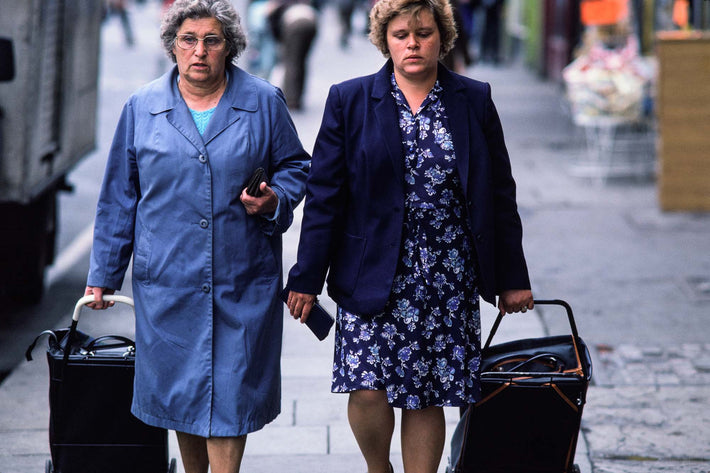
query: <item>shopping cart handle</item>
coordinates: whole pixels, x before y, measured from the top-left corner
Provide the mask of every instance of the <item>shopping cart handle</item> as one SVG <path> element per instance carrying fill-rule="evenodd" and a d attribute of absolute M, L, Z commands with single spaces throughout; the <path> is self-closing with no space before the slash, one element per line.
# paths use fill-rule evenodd
<path fill-rule="evenodd" d="M 567 302 L 559 299 L 553 299 L 549 300 L 545 299 L 534 299 L 534 305 L 555 305 L 563 307 L 565 309 L 568 320 L 570 326 L 570 330 L 576 345 L 576 341 L 578 337 L 578 331 L 571 307 Z M 500 311 L 492 327 L 483 349 L 487 349 L 490 345 L 494 335 L 496 334 L 499 326 L 504 316 Z"/>
<path fill-rule="evenodd" d="M 74 312 L 72 318 L 74 322 L 78 321 L 80 312 L 83 307 L 88 304 L 95 301 L 94 295 L 86 295 L 79 299 L 75 305 Z M 119 295 L 113 295 L 105 294 L 102 299 L 105 301 L 112 302 L 110 301 L 124 303 L 134 308 L 134 303 L 133 299 L 127 296 Z"/>

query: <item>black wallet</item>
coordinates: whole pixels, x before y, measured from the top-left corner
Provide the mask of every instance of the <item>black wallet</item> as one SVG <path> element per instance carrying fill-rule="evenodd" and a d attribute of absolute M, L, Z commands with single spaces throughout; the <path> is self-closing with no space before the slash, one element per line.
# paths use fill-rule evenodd
<path fill-rule="evenodd" d="M 334 322 L 333 316 L 329 313 L 316 301 L 311 310 L 305 323 L 319 340 L 324 340 L 327 336 Z M 287 303 L 290 290 L 288 288 L 284 288 L 280 295 L 283 302 Z"/>
<path fill-rule="evenodd" d="M 261 182 L 268 182 L 266 174 L 264 168 L 258 167 L 254 172 L 250 178 L 246 185 L 246 190 L 247 194 L 254 197 L 258 197 L 261 195 L 260 186 Z"/>

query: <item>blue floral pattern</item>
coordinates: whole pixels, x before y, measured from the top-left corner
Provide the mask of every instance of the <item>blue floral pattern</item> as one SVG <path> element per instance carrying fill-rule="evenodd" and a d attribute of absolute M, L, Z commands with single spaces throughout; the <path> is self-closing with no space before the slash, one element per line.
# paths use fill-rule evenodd
<path fill-rule="evenodd" d="M 480 395 L 480 318 L 475 255 L 465 214 L 451 133 L 441 96 L 442 89 L 437 82 L 414 115 L 392 76 L 392 92 L 397 104 L 401 134 L 405 152 L 405 220 L 400 258 L 390 297 L 384 311 L 372 317 L 360 316 L 338 308 L 332 392 L 347 392 L 364 389 L 385 390 L 391 406 L 417 410 L 430 406 L 461 406 L 476 401 Z"/>

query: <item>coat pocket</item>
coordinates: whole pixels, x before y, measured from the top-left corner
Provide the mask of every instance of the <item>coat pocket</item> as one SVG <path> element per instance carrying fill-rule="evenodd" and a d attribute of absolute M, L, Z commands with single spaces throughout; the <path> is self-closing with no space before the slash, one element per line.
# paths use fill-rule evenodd
<path fill-rule="evenodd" d="M 140 225 L 138 234 L 136 236 L 136 240 L 134 248 L 133 261 L 133 278 L 138 282 L 145 286 L 150 285 L 150 271 L 149 271 L 152 242 L 152 233 L 142 225 Z"/>
<path fill-rule="evenodd" d="M 357 284 L 361 269 L 367 242 L 366 238 L 356 236 L 344 233 L 343 237 L 333 258 L 330 269 L 329 284 L 333 284 L 341 292 L 347 295 L 352 295 Z"/>

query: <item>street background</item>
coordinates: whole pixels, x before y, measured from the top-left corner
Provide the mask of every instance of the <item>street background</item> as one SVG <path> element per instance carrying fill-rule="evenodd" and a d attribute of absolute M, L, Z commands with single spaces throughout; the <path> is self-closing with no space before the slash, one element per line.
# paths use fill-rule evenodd
<path fill-rule="evenodd" d="M 577 165 L 586 155 L 584 135 L 573 123 L 560 85 L 543 79 L 515 60 L 498 65 L 474 64 L 465 74 L 492 83 L 493 97 L 501 117 L 518 187 L 518 201 L 524 227 L 524 243 L 535 297 L 566 299 L 574 310 L 580 334 L 592 351 L 594 375 L 584 412 L 576 461 L 584 473 L 710 472 L 710 214 L 659 211 L 656 183 L 652 176 L 585 178 L 576 176 Z M 150 2 L 133 5 L 131 12 L 136 45 L 127 47 L 118 18 L 109 18 L 103 28 L 98 148 L 68 177 L 76 192 L 62 196 L 59 258 L 47 275 L 48 291 L 36 307 L 2 309 L 0 370 L 8 374 L 0 386 L 0 473 L 40 472 L 48 456 L 48 376 L 43 343 L 35 352 L 35 361 L 24 362 L 21 355 L 40 330 L 67 326 L 74 303 L 83 294 L 94 209 L 107 152 L 121 106 L 131 92 L 170 67 L 158 41 L 159 5 Z M 248 438 L 243 472 L 366 472 L 347 422 L 346 396 L 329 393 L 333 338 L 318 342 L 305 328 L 286 317 L 282 360 L 283 382 L 282 413 L 276 421 Z M 362 33 L 365 18 L 357 17 L 349 49 L 340 49 L 334 10 L 326 6 L 320 18 L 320 29 L 310 59 L 304 109 L 292 115 L 306 150 L 312 150 L 330 84 L 378 70 L 385 61 Z M 549 307 L 504 319 L 499 341 L 568 332 L 563 313 Z M 132 334 L 132 314 L 123 307 L 100 313 L 84 312 L 80 329 L 93 334 Z M 296 220 L 284 239 L 284 268 L 287 272 L 295 258 L 301 207 Z M 396 471 L 402 471 L 397 434 L 391 456 Z M 449 436 L 456 424 L 458 410 L 446 410 Z M 483 323 L 485 335 L 496 312 L 485 306 Z M 171 457 L 180 457 L 171 436 Z M 440 469 L 443 473 L 449 450 L 447 444 Z M 536 406 L 520 406 L 521 415 Z M 130 295 L 129 277 L 122 293 Z M 323 301 L 334 312 L 331 300 Z"/>

